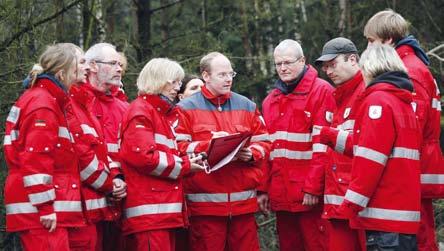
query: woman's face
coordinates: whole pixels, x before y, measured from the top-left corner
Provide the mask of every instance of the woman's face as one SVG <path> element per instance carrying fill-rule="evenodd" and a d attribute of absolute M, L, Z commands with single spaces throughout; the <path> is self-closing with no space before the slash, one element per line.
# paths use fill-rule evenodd
<path fill-rule="evenodd" d="M 171 101 L 174 101 L 176 98 L 182 84 L 181 79 L 174 79 L 176 80 L 169 81 L 166 83 L 161 91 L 161 94 L 166 97 Z"/>
<path fill-rule="evenodd" d="M 193 94 L 200 91 L 201 89 L 204 84 L 202 80 L 197 78 L 189 81 L 186 85 L 186 87 L 183 93 L 181 94 L 179 94 L 179 99 L 181 100 L 192 95 Z"/>
<path fill-rule="evenodd" d="M 75 84 L 77 84 L 86 83 L 87 79 L 87 72 L 89 68 L 89 66 L 86 62 L 83 51 L 77 50 L 76 53 L 76 58 L 73 64 L 68 71 L 67 75 L 69 76 L 67 78 L 70 85 Z"/>

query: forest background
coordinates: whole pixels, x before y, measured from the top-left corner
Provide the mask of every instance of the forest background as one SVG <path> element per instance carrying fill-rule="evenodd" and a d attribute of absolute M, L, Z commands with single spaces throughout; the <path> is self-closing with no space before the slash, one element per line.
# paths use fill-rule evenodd
<path fill-rule="evenodd" d="M 444 72 L 444 0 L 255 0 L 30 0 L 0 0 L 0 138 L 3 143 L 5 119 L 12 104 L 23 91 L 22 82 L 46 45 L 58 42 L 72 42 L 85 49 L 98 42 L 108 42 L 116 45 L 118 50 L 124 52 L 128 59 L 128 69 L 123 80 L 126 92 L 132 101 L 137 93 L 135 84 L 138 74 L 146 62 L 155 57 L 168 57 L 181 63 L 187 73 L 198 73 L 199 58 L 211 51 L 219 51 L 229 56 L 238 75 L 234 81 L 234 91 L 244 94 L 260 104 L 277 77 L 272 56 L 273 49 L 282 39 L 291 38 L 301 42 L 308 63 L 312 63 L 321 53 L 323 44 L 330 39 L 339 36 L 350 38 L 362 53 L 367 44 L 362 30 L 367 20 L 378 11 L 390 8 L 398 12 L 411 22 L 411 32 L 419 40 L 431 59 L 431 69 L 441 88 Z M 3 200 L 3 184 L 7 171 L 2 150 L 0 153 L 0 250 L 20 250 L 16 234 L 5 234 L 5 218 Z M 262 250 L 277 250 L 277 243 L 274 216 L 266 218 L 257 214 Z M 435 202 L 436 228 L 439 240 L 444 240 L 444 200 Z"/>

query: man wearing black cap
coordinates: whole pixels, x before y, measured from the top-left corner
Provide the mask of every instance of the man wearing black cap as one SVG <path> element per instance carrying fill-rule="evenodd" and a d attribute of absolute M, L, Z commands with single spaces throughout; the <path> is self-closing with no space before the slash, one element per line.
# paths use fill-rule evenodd
<path fill-rule="evenodd" d="M 322 66 L 321 68 L 333 82 L 337 86 L 334 95 L 337 107 L 334 112 L 331 127 L 349 132 L 353 131 L 356 113 L 354 105 L 357 98 L 365 89 L 365 84 L 358 64 L 359 58 L 357 49 L 353 42 L 345 38 L 339 37 L 331 40 L 326 43 L 323 48 L 322 55 L 316 60 L 316 64 Z M 341 204 L 349 183 L 352 163 L 351 158 L 343 155 L 345 138 L 346 133 L 340 133 L 334 142 L 319 142 L 328 145 L 336 151 L 329 152 L 332 160 L 332 165 L 326 168 L 325 173 L 324 198 L 324 211 L 323 218 L 329 219 L 329 250 L 353 251 L 366 250 L 361 248 L 358 236 L 360 234 L 364 235 L 363 230 L 350 229 L 348 220 L 337 214 L 335 209 Z"/>
<path fill-rule="evenodd" d="M 321 218 L 322 208 L 322 203 L 318 203 L 318 198 L 323 194 L 324 171 L 329 165 L 329 157 L 327 153 L 327 146 L 319 143 L 314 144 L 314 138 L 318 137 L 313 128 L 320 125 L 329 126 L 334 108 L 333 87 L 327 82 L 319 78 L 316 70 L 311 66 L 306 64 L 302 49 L 299 43 L 293 40 L 288 39 L 281 42 L 274 50 L 274 61 L 279 78 L 275 84 L 275 88 L 266 98 L 263 103 L 263 114 L 271 141 L 273 142 L 270 154 L 271 165 L 267 181 L 268 187 L 264 186 L 266 191 L 258 196 L 258 202 L 261 209 L 267 213 L 268 197 L 272 208 L 276 213 L 280 251 L 314 250 L 319 251 L 327 250 L 326 245 L 327 235 L 325 229 L 326 221 Z M 304 192 L 314 194 L 307 201 L 304 197 Z"/>

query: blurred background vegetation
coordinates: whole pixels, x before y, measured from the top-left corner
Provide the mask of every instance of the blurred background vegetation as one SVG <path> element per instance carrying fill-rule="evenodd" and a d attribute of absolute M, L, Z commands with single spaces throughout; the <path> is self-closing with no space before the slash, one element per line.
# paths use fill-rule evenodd
<path fill-rule="evenodd" d="M 72 42 L 86 49 L 94 43 L 105 41 L 115 44 L 128 58 L 129 66 L 124 79 L 125 89 L 131 100 L 136 96 L 135 84 L 138 73 L 146 62 L 153 57 L 167 57 L 179 61 L 188 73 L 197 73 L 199 60 L 207 52 L 217 50 L 230 56 L 239 75 L 235 80 L 234 90 L 250 97 L 259 104 L 271 88 L 276 77 L 272 57 L 273 48 L 283 39 L 290 38 L 300 41 L 310 64 L 319 56 L 325 41 L 338 36 L 345 36 L 354 41 L 360 51 L 365 49 L 366 41 L 362 33 L 366 21 L 376 12 L 390 7 L 400 13 L 411 22 L 411 33 L 417 37 L 431 58 L 431 68 L 439 84 L 444 76 L 444 25 L 444 0 L 253 0 L 243 1 L 221 0 L 17 0 L 0 0 L 0 138 L 3 142 L 4 122 L 10 107 L 23 90 L 22 81 L 46 45 L 58 42 Z M 7 172 L 2 151 L 0 157 L 0 250 L 20 250 L 16 236 L 4 233 L 3 181 Z M 258 214 L 262 250 L 276 250 L 278 246 L 273 217 L 265 218 Z M 438 238 L 444 239 L 444 201 L 435 201 Z"/>

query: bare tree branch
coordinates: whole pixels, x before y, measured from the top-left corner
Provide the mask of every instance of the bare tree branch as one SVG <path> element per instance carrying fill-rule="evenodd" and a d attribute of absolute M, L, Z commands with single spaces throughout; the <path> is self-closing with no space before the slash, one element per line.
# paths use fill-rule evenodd
<path fill-rule="evenodd" d="M 436 52 L 440 51 L 439 50 L 444 48 L 444 44 L 441 44 L 439 45 L 434 48 L 430 50 L 426 53 L 429 57 L 430 56 L 437 58 L 439 61 L 444 62 L 444 57 L 439 56 Z"/>
<path fill-rule="evenodd" d="M 83 0 L 74 0 L 74 1 L 67 5 L 65 7 L 51 15 L 36 22 L 30 24 L 14 34 L 11 37 L 7 39 L 2 42 L 0 48 L 0 52 L 4 51 L 6 49 L 16 40 L 29 31 L 38 26 L 54 19 L 82 1 Z"/>
<path fill-rule="evenodd" d="M 168 8 L 176 4 L 183 2 L 183 0 L 177 0 L 175 1 L 170 3 L 159 7 L 154 9 L 152 9 L 151 8 L 150 13 L 152 13 Z"/>

